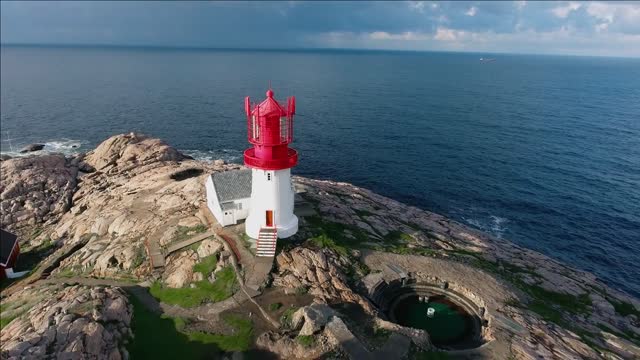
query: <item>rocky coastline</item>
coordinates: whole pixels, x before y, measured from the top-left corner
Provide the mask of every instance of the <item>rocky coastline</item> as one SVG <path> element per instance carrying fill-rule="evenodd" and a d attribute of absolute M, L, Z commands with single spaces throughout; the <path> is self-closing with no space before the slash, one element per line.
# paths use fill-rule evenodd
<path fill-rule="evenodd" d="M 350 184 L 293 177 L 300 198 L 311 211 L 301 218 L 300 232 L 290 239 L 282 240 L 272 268 L 253 257 L 239 226 L 222 229 L 207 212 L 203 181 L 212 172 L 239 169 L 242 165 L 193 160 L 160 140 L 133 133 L 113 136 L 88 153 L 69 157 L 61 154 L 38 154 L 15 158 L 2 157 L 0 191 L 1 227 L 19 235 L 22 265 L 32 272 L 23 278 L 3 282 L 1 300 L 2 329 L 0 333 L 2 359 L 77 358 L 104 359 L 136 359 L 144 347 L 146 316 L 173 322 L 174 335 L 189 346 L 213 358 L 256 353 L 283 358 L 427 358 L 437 352 L 453 358 L 526 359 L 640 359 L 640 301 L 605 285 L 593 275 L 570 267 L 541 254 L 502 239 L 498 239 L 434 213 L 406 205 Z M 381 283 L 389 289 L 433 289 L 457 298 L 476 315 L 479 327 L 474 346 L 450 348 L 435 345 L 428 332 L 390 322 Z M 257 274 L 266 267 L 264 282 Z"/>

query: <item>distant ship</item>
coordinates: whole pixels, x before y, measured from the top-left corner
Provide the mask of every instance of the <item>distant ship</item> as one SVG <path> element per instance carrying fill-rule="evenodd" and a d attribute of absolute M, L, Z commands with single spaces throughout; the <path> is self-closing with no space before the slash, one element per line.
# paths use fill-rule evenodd
<path fill-rule="evenodd" d="M 482 62 L 490 62 L 495 61 L 495 58 L 480 58 L 479 60 Z"/>

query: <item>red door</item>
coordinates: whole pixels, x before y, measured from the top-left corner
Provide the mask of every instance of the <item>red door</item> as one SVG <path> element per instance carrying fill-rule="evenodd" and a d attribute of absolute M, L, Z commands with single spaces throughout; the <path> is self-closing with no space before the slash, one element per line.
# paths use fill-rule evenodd
<path fill-rule="evenodd" d="M 271 210 L 267 210 L 266 213 L 266 226 L 269 227 L 273 227 L 273 211 Z"/>

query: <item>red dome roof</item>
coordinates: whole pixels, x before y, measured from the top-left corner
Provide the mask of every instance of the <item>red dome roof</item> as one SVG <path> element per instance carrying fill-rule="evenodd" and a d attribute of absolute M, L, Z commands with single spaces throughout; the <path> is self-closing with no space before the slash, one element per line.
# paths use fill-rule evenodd
<path fill-rule="evenodd" d="M 286 111 L 273 97 L 274 93 L 270 88 L 266 94 L 267 98 L 254 108 L 251 115 L 262 116 L 271 116 L 275 115 L 282 116 L 288 116 Z"/>

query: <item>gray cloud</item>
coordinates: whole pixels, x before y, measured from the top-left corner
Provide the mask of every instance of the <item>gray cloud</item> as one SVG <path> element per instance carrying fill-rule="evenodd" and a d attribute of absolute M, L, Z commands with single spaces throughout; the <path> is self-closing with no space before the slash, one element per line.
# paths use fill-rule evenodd
<path fill-rule="evenodd" d="M 346 47 L 382 49 L 539 52 L 542 44 L 544 52 L 608 55 L 640 56 L 640 3 L 627 2 L 386 2 L 72 2 L 1 2 L 1 43 L 140 45 L 215 47 Z"/>

